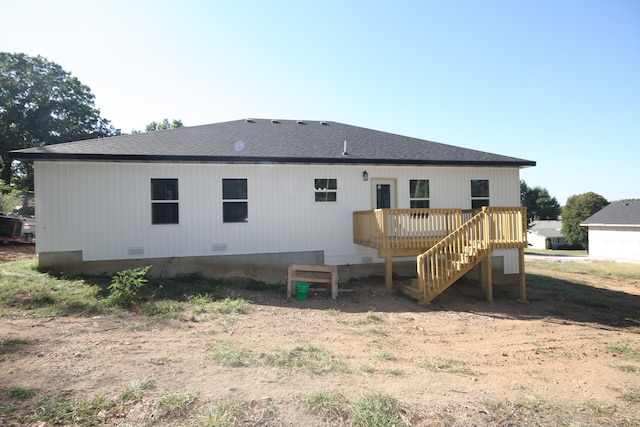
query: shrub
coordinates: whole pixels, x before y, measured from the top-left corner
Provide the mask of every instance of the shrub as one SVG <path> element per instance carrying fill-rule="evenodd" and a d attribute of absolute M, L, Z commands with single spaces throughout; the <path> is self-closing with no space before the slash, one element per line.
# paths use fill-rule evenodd
<path fill-rule="evenodd" d="M 116 273 L 113 277 L 111 283 L 108 287 L 110 294 L 107 300 L 110 305 L 124 308 L 128 308 L 138 303 L 139 299 L 138 291 L 149 281 L 145 277 L 152 265 L 126 270 Z"/>

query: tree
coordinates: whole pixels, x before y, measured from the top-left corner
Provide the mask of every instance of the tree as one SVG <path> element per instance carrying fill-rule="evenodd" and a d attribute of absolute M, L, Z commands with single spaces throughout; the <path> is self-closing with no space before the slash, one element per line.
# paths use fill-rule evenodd
<path fill-rule="evenodd" d="M 0 177 L 7 185 L 16 176 L 7 152 L 12 150 L 115 135 L 121 133 L 100 115 L 100 111 L 94 105 L 95 98 L 90 89 L 58 65 L 40 56 L 33 57 L 20 53 L 0 52 L 0 157 L 2 161 Z M 21 167 L 21 178 L 32 186 L 30 165 Z"/>
<path fill-rule="evenodd" d="M 166 118 L 161 122 L 157 122 L 153 121 L 146 126 L 144 132 L 149 133 L 147 132 L 152 132 L 162 130 L 167 130 L 177 128 L 182 128 L 184 125 L 180 119 L 174 119 L 170 122 Z M 132 134 L 136 134 L 143 133 L 142 131 L 134 130 L 133 129 Z"/>
<path fill-rule="evenodd" d="M 529 223 L 542 219 L 557 219 L 561 212 L 560 206 L 555 197 L 551 197 L 547 189 L 537 186 L 539 187 L 532 188 L 528 187 L 525 181 L 521 179 L 520 184 L 521 205 L 527 207 L 527 218 Z"/>
<path fill-rule="evenodd" d="M 572 244 L 577 245 L 582 245 L 587 247 L 588 243 L 588 230 L 580 225 L 583 221 L 609 204 L 609 202 L 602 196 L 592 192 L 588 192 L 580 195 L 575 195 L 568 198 L 565 206 L 562 212 L 562 217 L 563 221 L 562 232 L 567 240 Z"/>

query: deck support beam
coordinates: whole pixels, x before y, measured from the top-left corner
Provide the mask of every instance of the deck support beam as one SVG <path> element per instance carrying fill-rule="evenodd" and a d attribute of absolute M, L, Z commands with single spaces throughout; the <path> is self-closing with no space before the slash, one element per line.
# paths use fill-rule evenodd
<path fill-rule="evenodd" d="M 482 288 L 485 292 L 486 296 L 486 301 L 489 303 L 493 303 L 493 286 L 491 254 L 490 252 L 486 258 L 482 261 L 480 265 L 481 271 L 481 280 Z"/>
<path fill-rule="evenodd" d="M 385 256 L 385 284 L 388 289 L 392 289 L 393 287 L 393 279 L 392 281 L 393 273 L 393 257 L 389 256 Z"/>
<path fill-rule="evenodd" d="M 524 257 L 525 252 L 524 248 L 519 248 L 519 262 L 520 296 L 517 301 L 523 303 L 527 303 L 526 287 L 525 264 L 525 255 Z"/>

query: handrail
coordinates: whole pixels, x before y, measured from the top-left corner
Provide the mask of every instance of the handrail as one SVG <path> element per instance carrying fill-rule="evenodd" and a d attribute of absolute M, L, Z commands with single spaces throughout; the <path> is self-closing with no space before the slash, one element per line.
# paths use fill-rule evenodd
<path fill-rule="evenodd" d="M 484 207 L 481 211 L 458 228 L 417 257 L 417 268 L 420 299 L 430 301 L 465 274 L 487 256 L 491 249 L 526 247 L 526 211 L 524 207 Z"/>

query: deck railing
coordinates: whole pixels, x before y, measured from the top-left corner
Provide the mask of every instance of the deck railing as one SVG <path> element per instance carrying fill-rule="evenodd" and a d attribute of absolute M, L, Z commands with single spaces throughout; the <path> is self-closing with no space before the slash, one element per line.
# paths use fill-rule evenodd
<path fill-rule="evenodd" d="M 438 209 L 415 208 L 411 209 L 382 209 L 354 212 L 353 217 L 353 223 L 354 243 L 383 250 L 425 249 L 431 246 L 461 226 L 466 220 L 472 216 L 471 211 L 464 211 L 460 209 Z"/>

